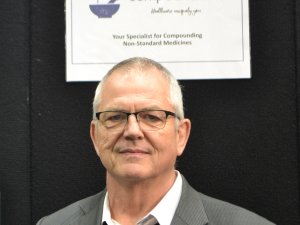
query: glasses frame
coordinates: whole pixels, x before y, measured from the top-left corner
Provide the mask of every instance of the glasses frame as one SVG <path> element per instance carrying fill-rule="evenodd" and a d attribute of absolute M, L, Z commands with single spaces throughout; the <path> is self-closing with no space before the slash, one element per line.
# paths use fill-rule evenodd
<path fill-rule="evenodd" d="M 123 113 L 127 115 L 126 119 L 126 123 L 124 125 L 123 130 L 128 122 L 128 119 L 130 115 L 134 115 L 138 123 L 139 123 L 138 114 L 143 112 L 147 112 L 156 111 L 164 112 L 166 116 L 166 120 L 163 127 L 162 128 L 158 128 L 157 130 L 163 129 L 165 127 L 168 116 L 174 116 L 175 118 L 180 120 L 180 117 L 175 113 L 170 111 L 164 110 L 144 110 L 136 112 L 128 112 L 113 110 L 107 110 L 109 111 L 105 111 L 97 112 L 95 113 L 97 120 L 101 122 L 100 118 L 100 114 L 102 113 L 109 112 L 119 112 Z M 154 132 L 155 130 L 155 129 L 153 130 Z M 121 128 L 120 130 L 122 130 Z M 105 125 L 104 126 L 105 128 Z"/>

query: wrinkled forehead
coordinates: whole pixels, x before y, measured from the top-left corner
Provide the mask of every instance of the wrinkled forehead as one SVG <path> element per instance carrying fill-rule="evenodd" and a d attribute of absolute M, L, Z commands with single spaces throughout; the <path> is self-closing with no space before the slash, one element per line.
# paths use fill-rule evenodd
<path fill-rule="evenodd" d="M 150 69 L 142 70 L 138 69 L 132 70 L 125 70 L 119 69 L 115 71 L 107 78 L 103 84 L 102 88 L 101 99 L 101 105 L 105 105 L 112 101 L 117 99 L 128 102 L 135 101 L 138 99 L 146 99 L 150 102 L 158 101 L 165 104 L 168 103 L 169 106 L 169 87 L 168 82 L 165 76 L 159 70 L 151 68 Z"/>
<path fill-rule="evenodd" d="M 109 83 L 113 82 L 113 83 L 117 81 L 120 82 L 122 81 L 124 84 L 131 84 L 132 82 L 137 83 L 141 82 L 142 83 L 149 82 L 153 85 L 164 86 L 163 89 L 168 89 L 168 82 L 169 84 L 167 77 L 163 72 L 152 66 L 141 67 L 135 66 L 137 67 L 131 67 L 129 68 L 125 67 L 119 68 L 111 73 L 107 78 L 103 84 L 103 88 Z"/>

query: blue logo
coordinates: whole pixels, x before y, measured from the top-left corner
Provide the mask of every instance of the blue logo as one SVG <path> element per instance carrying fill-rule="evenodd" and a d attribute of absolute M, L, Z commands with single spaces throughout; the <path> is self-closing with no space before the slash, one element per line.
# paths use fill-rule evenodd
<path fill-rule="evenodd" d="M 120 4 L 113 4 L 118 0 L 111 0 L 106 4 L 98 4 L 98 2 L 97 0 L 97 4 L 93 4 L 89 5 L 90 9 L 94 14 L 98 16 L 98 18 L 110 18 L 119 10 Z"/>

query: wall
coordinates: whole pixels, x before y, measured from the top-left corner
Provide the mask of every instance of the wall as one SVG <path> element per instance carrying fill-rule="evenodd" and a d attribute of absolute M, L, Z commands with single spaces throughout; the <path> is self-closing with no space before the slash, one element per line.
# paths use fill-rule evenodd
<path fill-rule="evenodd" d="M 18 1 L 13 4 L 8 0 L 1 1 L 0 12 L 1 17 L 0 22 L 0 74 L 1 78 L 0 85 L 0 175 L 1 209 L 2 225 L 19 224 L 31 224 L 30 187 L 30 169 L 29 165 L 30 161 L 30 122 L 29 117 L 30 113 L 29 100 L 30 55 L 29 40 L 29 4 L 25 1 Z"/>
<path fill-rule="evenodd" d="M 300 33 L 299 22 L 300 3 L 296 0 L 281 1 L 277 0 L 251 0 L 250 5 L 252 72 L 253 78 L 249 80 L 223 80 L 183 81 L 186 110 L 186 114 L 192 121 L 192 134 L 184 155 L 178 161 L 178 168 L 188 179 L 193 186 L 204 193 L 245 207 L 279 224 L 295 225 L 299 223 L 299 117 L 299 60 Z M 0 88 L 0 182 L 2 213 L 2 225 L 26 225 L 33 224 L 41 217 L 84 197 L 97 192 L 105 186 L 104 170 L 94 152 L 89 136 L 89 124 L 91 117 L 91 103 L 96 83 L 65 83 L 64 14 L 64 2 L 58 1 L 35 0 L 14 2 L 3 0 L 0 7 L 1 16 L 0 25 L 0 73 L 1 77 Z"/>

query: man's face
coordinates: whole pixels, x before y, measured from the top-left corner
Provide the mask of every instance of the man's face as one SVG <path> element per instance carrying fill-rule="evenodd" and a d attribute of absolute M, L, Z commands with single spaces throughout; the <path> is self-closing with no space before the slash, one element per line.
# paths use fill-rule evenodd
<path fill-rule="evenodd" d="M 155 131 L 145 131 L 141 130 L 135 116 L 131 114 L 124 129 L 120 131 L 113 131 L 106 128 L 102 125 L 100 121 L 92 121 L 91 126 L 91 135 L 96 151 L 109 175 L 119 179 L 140 179 L 154 178 L 158 176 L 165 176 L 174 171 L 174 166 L 177 156 L 181 155 L 189 135 L 190 125 L 189 120 L 185 119 L 180 121 L 177 130 L 175 125 L 176 121 L 176 117 L 168 116 L 165 128 Z M 155 69 L 150 69 L 146 71 L 131 71 L 130 73 L 119 70 L 115 71 L 108 79 L 103 87 L 101 102 L 98 107 L 97 111 L 117 110 L 127 112 L 136 112 L 144 110 L 160 110 L 175 111 L 168 99 L 169 95 L 169 86 L 165 78 Z"/>

